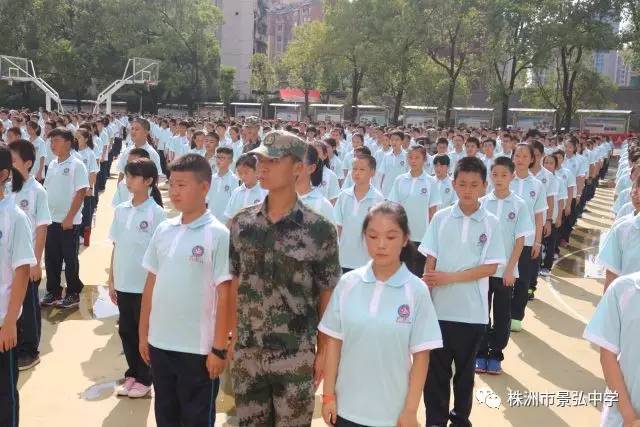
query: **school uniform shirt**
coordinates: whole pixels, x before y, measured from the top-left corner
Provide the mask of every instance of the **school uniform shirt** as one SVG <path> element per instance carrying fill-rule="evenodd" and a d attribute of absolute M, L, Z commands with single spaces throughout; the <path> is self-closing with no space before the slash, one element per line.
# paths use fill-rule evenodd
<path fill-rule="evenodd" d="M 225 175 L 221 176 L 218 172 L 213 173 L 210 188 L 206 198 L 208 208 L 211 212 L 219 221 L 226 222 L 227 219 L 224 215 L 225 210 L 234 190 L 239 187 L 239 180 L 233 172 L 229 171 Z"/>
<path fill-rule="evenodd" d="M 436 180 L 440 194 L 440 199 L 441 201 L 439 209 L 443 209 L 452 205 L 458 201 L 457 193 L 455 191 L 452 184 L 453 180 L 450 176 L 446 176 L 445 178 L 441 180 L 436 177 Z"/>
<path fill-rule="evenodd" d="M 337 198 L 340 193 L 340 189 L 338 179 L 335 173 L 325 166 L 323 168 L 323 174 L 322 181 L 318 187 L 324 196 L 329 200 L 333 200 Z"/>
<path fill-rule="evenodd" d="M 174 136 L 171 141 L 170 145 L 170 149 L 175 155 L 175 157 L 179 157 L 187 152 L 189 148 L 189 142 L 186 136 Z"/>
<path fill-rule="evenodd" d="M 53 160 L 49 166 L 44 186 L 48 194 L 49 209 L 51 214 L 51 218 L 54 223 L 62 223 L 67 215 L 71 206 L 73 199 L 79 190 L 89 188 L 88 173 L 82 161 L 71 154 L 67 159 L 61 162 L 57 158 Z M 73 219 L 73 224 L 77 225 L 81 224 L 82 214 L 82 208 L 80 208 Z"/>
<path fill-rule="evenodd" d="M 342 161 L 342 173 L 341 177 L 344 177 L 350 174 L 353 164 L 354 158 L 353 151 L 352 151 L 345 153 L 343 158 Z"/>
<path fill-rule="evenodd" d="M 251 188 L 247 188 L 244 182 L 242 185 L 234 190 L 233 191 L 224 211 L 225 222 L 230 219 L 242 209 L 263 202 L 269 191 L 263 189 L 258 182 Z"/>
<path fill-rule="evenodd" d="M 437 213 L 429 225 L 418 250 L 425 256 L 432 256 L 437 259 L 435 270 L 441 272 L 459 272 L 482 265 L 495 264 L 502 265 L 506 263 L 506 253 L 497 217 L 481 207 L 469 216 L 464 215 L 457 202 L 456 204 Z M 476 324 L 487 324 L 489 320 L 488 297 L 489 277 L 469 282 L 459 282 L 437 287 L 431 290 L 431 295 L 439 320 Z"/>
<path fill-rule="evenodd" d="M 462 151 L 458 152 L 454 151 L 451 151 L 447 154 L 450 160 L 449 175 L 453 175 L 454 172 L 458 161 L 462 158 L 466 156 L 464 149 Z"/>
<path fill-rule="evenodd" d="M 139 147 L 143 149 L 149 153 L 150 158 L 156 166 L 159 176 L 164 176 L 163 172 L 161 167 L 159 154 L 157 152 L 147 141 L 145 144 Z M 119 173 L 124 173 L 124 172 L 128 159 L 129 152 L 136 146 L 132 145 L 123 150 L 123 152 L 119 155 L 118 162 L 116 168 Z"/>
<path fill-rule="evenodd" d="M 27 215 L 15 205 L 13 196 L 7 194 L 0 202 L 0 327 L 2 327 L 7 314 L 12 290 L 11 288 L 15 273 L 16 268 L 25 265 L 34 266 L 37 262 L 34 254 L 31 227 Z"/>
<path fill-rule="evenodd" d="M 633 407 L 637 412 L 640 408 L 640 369 L 638 363 L 640 359 L 640 335 L 638 331 L 640 320 L 640 273 L 636 273 L 617 278 L 609 287 L 598 304 L 592 318 L 585 329 L 583 337 L 590 342 L 615 354 Z M 616 427 L 624 425 L 617 401 L 610 407 L 604 405 L 600 425 L 606 427 Z"/>
<path fill-rule="evenodd" d="M 45 142 L 39 135 L 32 143 L 35 149 L 36 154 L 34 163 L 32 169 L 30 173 L 34 175 L 38 172 L 40 165 L 41 159 L 45 159 L 44 165 L 47 165 L 46 161 L 47 155 L 47 147 Z M 42 172 L 44 175 L 44 166 Z"/>
<path fill-rule="evenodd" d="M 114 243 L 113 275 L 115 289 L 121 292 L 142 294 L 147 276 L 147 272 L 142 266 L 143 256 L 157 227 L 165 220 L 165 214 L 163 208 L 158 205 L 153 198 L 148 198 L 144 203 L 134 207 L 131 200 L 125 201 L 116 207 L 108 238 Z"/>
<path fill-rule="evenodd" d="M 635 208 L 632 202 L 628 202 L 622 206 L 616 215 L 615 221 L 616 220 L 617 221 L 621 218 L 635 213 Z"/>
<path fill-rule="evenodd" d="M 407 214 L 411 240 L 416 242 L 425 234 L 426 228 L 429 222 L 429 209 L 441 204 L 439 187 L 435 179 L 424 172 L 419 177 L 414 177 L 408 172 L 397 177 L 394 182 L 387 200 L 398 203 L 403 206 Z"/>
<path fill-rule="evenodd" d="M 99 169 L 94 152 L 88 147 L 76 152 L 79 154 L 80 158 L 84 165 L 87 170 L 88 174 L 97 173 Z"/>
<path fill-rule="evenodd" d="M 49 138 L 45 140 L 45 155 L 46 153 L 45 162 L 45 167 L 49 167 L 48 166 L 56 157 L 51 148 L 51 142 Z M 43 172 L 44 174 L 44 169 Z"/>
<path fill-rule="evenodd" d="M 115 207 L 131 198 L 131 194 L 128 190 L 126 183 L 126 178 L 120 181 L 117 185 L 116 190 L 112 199 L 112 207 Z"/>
<path fill-rule="evenodd" d="M 22 189 L 13 195 L 16 205 L 26 214 L 32 229 L 32 237 L 35 239 L 36 230 L 39 226 L 51 224 L 51 215 L 49 210 L 47 193 L 43 186 L 32 176 L 23 184 Z"/>
<path fill-rule="evenodd" d="M 537 174 L 534 175 L 535 178 L 543 184 L 545 191 L 545 197 L 554 197 L 554 203 L 558 204 L 556 198 L 558 194 L 558 189 L 555 175 L 544 167 L 541 167 Z M 546 210 L 543 217 L 546 222 Z"/>
<path fill-rule="evenodd" d="M 341 192 L 334 207 L 334 217 L 336 225 L 342 227 L 339 239 L 339 255 L 341 267 L 353 269 L 361 267 L 367 263 L 370 259 L 362 237 L 362 226 L 366 215 L 370 208 L 379 202 L 384 200 L 383 195 L 371 184 L 369 190 L 359 202 L 354 194 L 355 186 L 346 189 Z"/>
<path fill-rule="evenodd" d="M 530 174 L 526 178 L 522 179 L 517 176 L 515 176 L 510 185 L 510 190 L 520 197 L 526 203 L 531 220 L 535 227 L 535 215 L 538 213 L 542 213 L 544 218 L 547 207 L 547 203 L 545 189 L 542 183 Z M 535 233 L 525 237 L 525 246 L 532 246 L 535 240 Z"/>
<path fill-rule="evenodd" d="M 616 214 L 619 212 L 622 207 L 623 206 L 627 203 L 631 201 L 631 188 L 628 188 L 620 192 L 612 207 L 612 211 Z"/>
<path fill-rule="evenodd" d="M 303 195 L 298 194 L 298 197 L 302 203 L 319 214 L 325 217 L 329 221 L 333 224 L 335 224 L 334 216 L 333 211 L 333 206 L 317 187 L 309 192 Z"/>
<path fill-rule="evenodd" d="M 344 172 L 342 162 L 338 156 L 334 155 L 330 160 L 330 169 L 339 179 L 343 179 L 344 177 Z"/>
<path fill-rule="evenodd" d="M 626 174 L 626 175 L 621 176 L 619 180 L 617 180 L 615 188 L 615 195 L 617 196 L 624 190 L 628 188 L 632 187 L 632 182 L 630 174 Z"/>
<path fill-rule="evenodd" d="M 376 279 L 370 263 L 342 276 L 332 294 L 331 299 L 318 328 L 322 332 L 342 342 L 336 385 L 338 416 L 362 425 L 389 426 L 395 425 L 404 407 L 409 385 L 411 356 L 416 353 L 442 347 L 442 339 L 440 329 L 428 289 L 421 280 L 412 274 L 404 264 L 385 283 Z"/>
<path fill-rule="evenodd" d="M 577 188 L 576 178 L 571 171 L 563 166 L 556 171 L 556 176 L 562 179 L 562 185 L 566 186 L 567 194 L 568 198 L 568 191 L 571 187 L 574 189 L 573 194 L 573 198 L 576 198 Z M 568 202 L 571 203 L 570 199 Z"/>
<path fill-rule="evenodd" d="M 204 157 L 206 153 L 206 148 L 200 148 L 202 149 L 195 148 L 191 148 L 193 149 L 189 149 L 188 153 L 194 154 L 198 154 Z"/>
<path fill-rule="evenodd" d="M 195 354 L 206 355 L 211 351 L 215 330 L 216 298 L 216 286 L 232 279 L 229 270 L 229 231 L 207 210 L 202 216 L 188 224 L 182 224 L 182 215 L 166 220 L 160 224 L 153 235 L 143 259 L 142 267 L 157 276 L 152 296 L 152 306 L 149 322 L 149 343 L 153 346 L 164 350 Z"/>
<path fill-rule="evenodd" d="M 585 176 L 585 172 L 581 158 L 581 156 L 576 154 L 571 157 L 567 156 L 563 164 L 563 166 L 567 168 L 576 178 Z"/>
<path fill-rule="evenodd" d="M 108 148 L 108 140 L 106 144 L 105 145 L 105 140 L 102 139 L 101 136 L 98 136 L 94 134 L 92 136 L 93 145 L 94 145 L 93 151 L 95 159 L 99 161 L 102 156 L 103 150 L 106 145 Z"/>
<path fill-rule="evenodd" d="M 408 172 L 407 154 L 405 150 L 401 150 L 397 155 L 392 151 L 390 151 L 384 155 L 380 169 L 380 173 L 383 177 L 381 192 L 386 198 L 390 193 L 395 179 L 402 174 Z"/>
<path fill-rule="evenodd" d="M 640 271 L 640 214 L 626 218 L 616 223 L 608 233 L 597 257 L 597 261 L 608 270 L 619 276 L 620 276 Z"/>
<path fill-rule="evenodd" d="M 502 236 L 502 241 L 504 245 L 505 257 L 505 264 L 499 266 L 497 272 L 491 277 L 504 277 L 506 264 L 509 260 L 513 252 L 517 239 L 530 235 L 535 233 L 535 226 L 532 222 L 525 202 L 518 196 L 512 192 L 508 196 L 503 199 L 498 198 L 493 191 L 481 199 L 482 207 L 497 217 L 500 224 L 499 230 Z M 519 277 L 518 267 L 516 262 L 513 273 L 515 278 Z"/>

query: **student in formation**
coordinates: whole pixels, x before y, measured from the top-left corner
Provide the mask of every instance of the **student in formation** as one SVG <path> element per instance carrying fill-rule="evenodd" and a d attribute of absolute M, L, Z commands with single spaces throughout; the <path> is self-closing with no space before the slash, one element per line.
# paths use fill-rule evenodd
<path fill-rule="evenodd" d="M 364 247 L 361 232 L 363 221 L 369 209 L 377 203 L 384 200 L 383 195 L 373 186 L 371 182 L 376 172 L 376 159 L 369 155 L 359 155 L 354 159 L 351 174 L 354 185 L 342 190 L 334 207 L 334 216 L 335 222 L 338 227 L 340 264 L 344 273 L 363 266 L 369 261 L 368 253 Z"/>
<path fill-rule="evenodd" d="M 193 133 L 191 137 L 190 148 L 189 153 L 193 153 L 198 154 L 204 157 L 206 153 L 206 149 L 205 145 L 206 141 L 205 134 L 203 131 L 198 130 Z"/>
<path fill-rule="evenodd" d="M 335 203 L 340 191 L 338 178 L 334 172 L 330 169 L 330 164 L 327 145 L 321 141 L 315 141 L 312 145 L 317 151 L 318 156 L 322 162 L 322 179 L 319 185 L 320 189 L 323 194 L 331 203 Z"/>
<path fill-rule="evenodd" d="M 169 167 L 171 173 L 169 194 L 173 206 L 182 214 L 160 224 L 153 235 L 141 264 L 148 272 L 142 298 L 139 328 L 139 347 L 142 358 L 151 368 L 155 393 L 155 414 L 158 427 L 171 427 L 179 425 L 199 426 L 212 425 L 215 421 L 215 401 L 219 387 L 219 376 L 225 367 L 229 326 L 227 322 L 229 305 L 228 299 L 230 282 L 229 265 L 229 231 L 206 209 L 206 197 L 211 181 L 211 168 L 201 155 L 187 154 L 173 161 Z"/>
<path fill-rule="evenodd" d="M 621 426 L 640 427 L 640 390 L 637 386 L 640 380 L 638 376 L 638 360 L 640 360 L 640 344 L 638 340 L 638 309 L 640 305 L 640 273 L 634 273 L 616 278 L 605 292 L 584 332 L 584 338 L 593 344 L 600 348 L 600 361 L 608 391 L 617 393 L 617 397 L 611 406 L 604 405 L 600 426 L 615 427 Z"/>
<path fill-rule="evenodd" d="M 33 145 L 36 152 L 36 158 L 31 169 L 33 174 L 38 182 L 43 182 L 45 174 L 46 148 L 46 144 L 41 135 L 41 128 L 36 121 L 29 121 L 26 126 L 27 132 L 29 135 L 29 140 Z"/>
<path fill-rule="evenodd" d="M 427 226 L 440 204 L 440 192 L 435 179 L 424 172 L 426 149 L 419 145 L 410 148 L 407 155 L 410 171 L 397 177 L 388 196 L 388 200 L 402 205 L 409 220 L 410 239 L 417 248 L 420 243 L 419 239 L 425 234 Z M 414 258 L 406 263 L 407 267 L 414 275 L 421 277 L 426 259 L 421 253 L 415 253 Z"/>
<path fill-rule="evenodd" d="M 561 224 L 558 230 L 556 253 L 559 253 L 559 248 L 562 244 L 565 235 L 570 234 L 570 223 L 569 223 L 572 211 L 575 207 L 576 187 L 577 189 L 576 178 L 572 172 L 564 165 L 565 157 L 565 152 L 562 150 L 557 150 L 552 154 L 556 157 L 558 165 L 557 175 L 562 180 L 563 184 L 566 188 L 567 198 L 565 201 L 562 216 Z"/>
<path fill-rule="evenodd" d="M 239 426 L 280 426 L 293 427 L 310 425 L 314 408 L 314 393 L 320 382 L 325 360 L 325 335 L 318 334 L 317 327 L 340 275 L 336 229 L 329 221 L 304 205 L 296 196 L 295 183 L 302 170 L 307 144 L 296 135 L 285 131 L 273 131 L 266 134 L 260 146 L 251 152 L 259 158 L 258 171 L 262 184 L 269 192 L 263 203 L 241 210 L 230 222 L 230 259 L 233 282 L 231 298 L 231 322 L 235 343 L 234 362 L 231 368 Z"/>
<path fill-rule="evenodd" d="M 117 169 L 119 173 L 118 181 L 120 182 L 124 177 L 124 169 L 127 163 L 129 151 L 135 148 L 141 148 L 149 153 L 149 157 L 154 163 L 159 171 L 161 171 L 160 157 L 155 149 L 150 145 L 148 141 L 150 130 L 150 124 L 146 119 L 140 118 L 136 118 L 131 122 L 130 135 L 133 145 L 127 148 L 120 154 L 117 165 Z"/>
<path fill-rule="evenodd" d="M 216 150 L 215 162 L 217 171 L 213 173 L 210 189 L 207 195 L 207 206 L 211 213 L 222 223 L 226 223 L 227 218 L 223 215 L 232 194 L 239 185 L 238 177 L 234 173 L 230 171 L 230 167 L 233 161 L 233 150 L 228 147 L 218 147 Z"/>
<path fill-rule="evenodd" d="M 6 146 L 0 144 L 0 237 L 0 316 L 0 426 L 18 426 L 19 416 L 18 367 L 16 349 L 18 342 L 17 324 L 29 282 L 30 268 L 36 264 L 32 243 L 32 228 L 26 214 L 14 204 L 13 196 L 6 191 L 19 192 L 24 182 L 23 175 L 12 166 L 12 154 Z M 4 187 L 11 178 L 11 184 L 8 188 Z"/>
<path fill-rule="evenodd" d="M 117 390 L 117 395 L 138 398 L 146 396 L 151 388 L 151 372 L 139 353 L 139 342 L 138 335 L 142 295 L 147 275 L 142 265 L 143 256 L 156 229 L 165 218 L 161 195 L 157 187 L 158 173 L 156 166 L 150 159 L 139 158 L 128 163 L 125 167 L 125 181 L 132 198 L 116 206 L 108 237 L 113 243 L 108 283 L 110 296 L 113 303 L 118 305 L 120 315 L 118 327 L 128 368 L 124 376 L 124 382 Z"/>
<path fill-rule="evenodd" d="M 387 198 L 391 190 L 394 182 L 397 177 L 407 172 L 409 168 L 407 161 L 407 153 L 402 146 L 404 135 L 402 131 L 397 130 L 392 132 L 390 135 L 391 150 L 385 154 L 381 161 L 379 173 L 382 177 L 381 193 Z"/>
<path fill-rule="evenodd" d="M 549 233 L 544 239 L 544 253 L 542 259 L 542 267 L 539 274 L 544 277 L 549 276 L 553 266 L 557 247 L 559 240 L 559 229 L 562 224 L 562 215 L 568 196 L 568 188 L 563 178 L 558 172 L 558 159 L 552 154 L 543 156 L 543 168 L 548 171 L 553 175 L 554 188 L 551 190 L 554 194 L 553 199 L 553 207 L 551 215 L 551 228 Z"/>
<path fill-rule="evenodd" d="M 530 286 L 534 279 L 534 266 L 538 263 L 541 251 L 544 215 L 547 210 L 546 196 L 543 184 L 531 175 L 529 169 L 535 161 L 534 151 L 530 144 L 520 143 L 515 147 L 512 160 L 515 166 L 515 176 L 510 185 L 511 191 L 525 201 L 530 218 L 535 227 L 535 233 L 525 237 L 524 247 L 518 263 L 519 277 L 515 284 L 513 292 L 511 330 L 515 332 L 521 332 L 526 306 L 530 296 Z"/>
<path fill-rule="evenodd" d="M 13 166 L 20 174 L 24 181 L 22 187 L 14 196 L 16 205 L 25 212 L 32 228 L 32 242 L 37 263 L 31 267 L 29 274 L 29 282 L 18 325 L 18 336 L 17 361 L 19 370 L 26 370 L 40 363 L 39 346 L 41 334 L 41 312 L 39 302 L 38 289 L 42 276 L 42 270 L 41 265 L 48 225 L 51 224 L 51 216 L 49 210 L 47 192 L 31 173 L 36 162 L 37 158 L 35 147 L 29 142 L 24 140 L 13 141 L 9 146 L 13 160 Z"/>
<path fill-rule="evenodd" d="M 640 211 L 640 181 L 637 179 L 631 190 L 631 201 L 626 204 L 621 208 L 616 217 L 616 222 L 618 222 L 624 218 L 637 215 Z"/>
<path fill-rule="evenodd" d="M 510 334 L 511 318 L 511 303 L 515 281 L 519 278 L 518 263 L 524 244 L 525 236 L 534 233 L 534 227 L 524 201 L 510 190 L 510 184 L 514 177 L 515 167 L 511 159 L 504 157 L 497 157 L 490 169 L 493 186 L 493 191 L 481 199 L 482 207 L 497 217 L 500 223 L 499 230 L 502 236 L 507 264 L 499 267 L 489 279 L 488 300 L 489 311 L 492 315 L 492 319 L 487 326 L 487 332 L 484 336 L 475 363 L 475 369 L 477 373 L 485 373 L 497 375 L 502 373 L 503 350 L 507 347 Z"/>
<path fill-rule="evenodd" d="M 495 275 L 498 267 L 507 261 L 498 219 L 481 206 L 480 199 L 486 190 L 487 171 L 480 159 L 466 156 L 458 161 L 454 175 L 454 184 L 459 200 L 454 206 L 441 210 L 435 215 L 426 232 L 419 249 L 427 258 L 423 279 L 431 290 L 431 295 L 440 325 L 443 339 L 443 348 L 432 351 L 430 355 L 428 375 L 424 390 L 424 398 L 426 409 L 426 425 L 446 425 L 449 421 L 454 425 L 470 425 L 469 417 L 472 410 L 475 360 L 489 320 L 488 299 L 489 277 Z M 449 412 L 452 364 L 455 364 L 454 399 L 453 409 Z M 456 240 L 447 236 L 459 236 Z"/>
<path fill-rule="evenodd" d="M 627 215 L 616 222 L 608 233 L 601 247 L 597 257 L 598 263 L 605 267 L 605 282 L 604 286 L 605 291 L 613 281 L 618 277 L 640 271 L 640 215 Z M 640 176 L 635 181 L 632 188 L 636 200 L 639 196 L 640 188 Z"/>
<path fill-rule="evenodd" d="M 79 306 L 79 295 L 84 286 L 79 276 L 80 268 L 78 254 L 82 204 L 89 187 L 88 173 L 82 161 L 71 154 L 74 137 L 71 131 L 61 128 L 55 128 L 50 134 L 52 151 L 58 157 L 49 164 L 44 186 L 47 191 L 52 223 L 47 230 L 45 249 L 45 264 L 47 280 L 47 291 L 40 304 L 46 307 L 57 306 L 65 309 Z M 62 299 L 61 275 L 63 262 L 65 266 L 64 272 L 66 279 L 66 296 Z"/>
<path fill-rule="evenodd" d="M 296 180 L 296 191 L 301 202 L 318 213 L 322 215 L 330 222 L 334 224 L 333 206 L 322 193 L 320 187 L 323 175 L 323 163 L 318 154 L 318 150 L 312 145 L 308 143 L 303 161 L 303 167 Z"/>
<path fill-rule="evenodd" d="M 409 271 L 406 264 L 412 261 L 409 222 L 403 208 L 395 203 L 383 202 L 373 206 L 364 219 L 362 231 L 371 261 L 364 266 L 342 276 L 336 288 L 318 329 L 328 337 L 327 343 L 322 413 L 325 422 L 336 427 L 349 427 L 381 425 L 407 427 L 417 425 L 417 411 L 427 373 L 430 351 L 442 346 L 442 337 L 429 291 L 421 280 Z"/>
<path fill-rule="evenodd" d="M 117 183 L 116 190 L 112 199 L 112 207 L 116 207 L 121 203 L 130 199 L 131 198 L 131 194 L 128 189 L 126 183 L 124 179 Z M 146 150 L 139 148 L 135 148 L 129 151 L 128 150 L 127 164 L 132 161 L 140 158 L 144 158 L 149 159 L 149 154 Z"/>
<path fill-rule="evenodd" d="M 227 222 L 237 213 L 243 208 L 261 203 L 267 195 L 267 191 L 263 189 L 258 181 L 256 170 L 257 158 L 251 154 L 245 153 L 240 157 L 236 163 L 236 170 L 238 178 L 242 181 L 241 185 L 233 191 L 224 211 L 225 223 Z"/>
<path fill-rule="evenodd" d="M 83 245 L 87 247 L 90 245 L 90 240 L 93 215 L 97 206 L 96 197 L 97 193 L 96 186 L 96 178 L 99 171 L 98 164 L 95 157 L 93 149 L 93 138 L 91 132 L 84 128 L 78 128 L 75 133 L 75 138 L 74 147 L 87 170 L 89 181 L 89 187 L 86 192 L 83 203 L 82 214 L 82 218 L 80 230 L 83 238 Z"/>
<path fill-rule="evenodd" d="M 463 136 L 459 134 L 457 134 L 452 137 L 453 150 L 448 153 L 450 161 L 450 166 L 449 173 L 452 174 L 455 169 L 457 162 L 462 158 L 466 156 L 466 151 L 465 153 L 464 146 L 465 140 Z"/>
<path fill-rule="evenodd" d="M 437 154 L 433 160 L 434 171 L 436 180 L 440 194 L 440 203 L 439 208 L 443 209 L 452 205 L 457 202 L 458 198 L 453 186 L 453 181 L 449 175 L 450 165 L 450 160 L 448 154 Z"/>

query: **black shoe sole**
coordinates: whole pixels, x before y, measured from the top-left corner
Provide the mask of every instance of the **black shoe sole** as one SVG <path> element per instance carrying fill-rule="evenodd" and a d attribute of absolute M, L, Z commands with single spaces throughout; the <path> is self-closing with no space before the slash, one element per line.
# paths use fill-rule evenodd
<path fill-rule="evenodd" d="M 63 309 L 70 309 L 75 308 L 79 306 L 79 302 L 69 305 L 63 305 L 61 304 L 57 306 L 58 308 Z"/>
<path fill-rule="evenodd" d="M 60 304 L 61 300 L 57 300 L 59 301 L 56 301 L 49 303 L 40 302 L 40 306 L 43 307 L 58 307 Z"/>
<path fill-rule="evenodd" d="M 40 359 L 38 358 L 36 359 L 35 359 L 30 363 L 26 365 L 20 366 L 19 364 L 18 369 L 20 371 L 25 371 L 30 369 L 34 367 L 40 363 Z"/>

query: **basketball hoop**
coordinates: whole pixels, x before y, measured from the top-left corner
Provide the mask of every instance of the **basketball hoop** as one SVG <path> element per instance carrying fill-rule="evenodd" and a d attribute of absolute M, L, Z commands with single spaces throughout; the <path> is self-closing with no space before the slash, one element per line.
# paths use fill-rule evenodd
<path fill-rule="evenodd" d="M 7 82 L 9 86 L 13 86 L 13 79 L 7 79 Z"/>

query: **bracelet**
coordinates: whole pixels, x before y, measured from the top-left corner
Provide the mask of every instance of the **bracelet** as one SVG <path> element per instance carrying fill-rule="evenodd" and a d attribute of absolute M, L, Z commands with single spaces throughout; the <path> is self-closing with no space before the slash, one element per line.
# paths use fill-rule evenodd
<path fill-rule="evenodd" d="M 322 397 L 322 403 L 325 404 L 332 403 L 336 401 L 336 396 L 332 394 L 323 394 Z"/>

